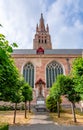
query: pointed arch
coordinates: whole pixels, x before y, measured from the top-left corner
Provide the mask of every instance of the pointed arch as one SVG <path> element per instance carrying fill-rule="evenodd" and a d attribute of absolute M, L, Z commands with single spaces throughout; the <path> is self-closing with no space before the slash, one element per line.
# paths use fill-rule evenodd
<path fill-rule="evenodd" d="M 48 65 L 47 63 L 46 70 L 46 84 L 47 88 L 50 88 L 54 82 L 55 82 L 57 77 L 59 74 L 63 74 L 63 69 L 61 64 L 55 61 L 50 62 Z"/>
<path fill-rule="evenodd" d="M 30 62 L 28 62 L 23 68 L 23 75 L 26 82 L 28 82 L 31 87 L 34 88 L 34 67 L 32 63 Z"/>

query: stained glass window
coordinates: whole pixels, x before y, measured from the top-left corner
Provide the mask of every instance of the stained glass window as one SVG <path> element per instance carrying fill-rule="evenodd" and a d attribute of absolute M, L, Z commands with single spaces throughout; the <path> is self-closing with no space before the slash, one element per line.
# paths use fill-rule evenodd
<path fill-rule="evenodd" d="M 24 66 L 23 71 L 23 75 L 26 82 L 28 82 L 31 87 L 34 88 L 34 67 L 32 63 L 28 63 Z"/>
<path fill-rule="evenodd" d="M 54 61 L 50 63 L 49 63 L 46 68 L 46 84 L 47 88 L 50 88 L 52 85 L 56 80 L 57 75 L 62 74 L 63 74 L 63 68 L 62 67 L 58 62 Z"/>

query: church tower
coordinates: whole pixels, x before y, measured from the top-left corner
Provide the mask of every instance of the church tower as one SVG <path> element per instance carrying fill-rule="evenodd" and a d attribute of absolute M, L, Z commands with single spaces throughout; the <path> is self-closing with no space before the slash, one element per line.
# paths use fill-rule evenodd
<path fill-rule="evenodd" d="M 43 14 L 41 14 L 41 16 L 40 20 L 39 25 L 37 23 L 36 30 L 35 38 L 33 40 L 33 49 L 37 49 L 41 47 L 44 49 L 52 49 L 51 38 L 50 33 L 49 35 L 49 30 L 48 23 L 46 27 L 45 26 L 43 16 Z"/>

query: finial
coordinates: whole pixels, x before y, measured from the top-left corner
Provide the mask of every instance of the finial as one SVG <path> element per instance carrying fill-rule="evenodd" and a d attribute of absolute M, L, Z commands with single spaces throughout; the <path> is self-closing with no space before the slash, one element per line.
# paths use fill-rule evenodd
<path fill-rule="evenodd" d="M 43 18 L 43 13 L 41 13 L 41 18 Z"/>
<path fill-rule="evenodd" d="M 36 27 L 38 28 L 38 22 Z"/>
<path fill-rule="evenodd" d="M 47 32 L 49 32 L 49 28 L 48 23 L 46 28 Z"/>
<path fill-rule="evenodd" d="M 36 27 L 36 33 L 38 30 L 38 23 Z"/>

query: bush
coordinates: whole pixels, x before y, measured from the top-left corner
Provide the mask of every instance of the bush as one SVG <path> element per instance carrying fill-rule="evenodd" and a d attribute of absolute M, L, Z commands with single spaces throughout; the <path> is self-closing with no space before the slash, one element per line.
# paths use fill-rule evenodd
<path fill-rule="evenodd" d="M 13 106 L 0 106 L 0 111 L 5 111 L 10 110 L 14 110 Z"/>
<path fill-rule="evenodd" d="M 0 111 L 4 111 L 13 110 L 15 109 L 15 107 L 12 103 L 12 105 L 8 105 L 4 104 L 5 105 L 0 105 Z M 25 109 L 24 104 L 18 104 L 17 106 L 17 110 L 24 110 Z"/>
<path fill-rule="evenodd" d="M 55 99 L 49 96 L 46 98 L 46 105 L 47 109 L 51 112 L 57 112 L 57 102 L 58 101 L 54 100 Z"/>
<path fill-rule="evenodd" d="M 48 96 L 46 99 L 46 105 L 47 109 L 51 112 L 57 112 L 57 103 L 56 99 L 52 98 L 54 97 Z M 59 101 L 60 105 L 61 103 L 61 98 Z M 61 110 L 61 105 L 60 107 L 60 112 Z"/>
<path fill-rule="evenodd" d="M 0 126 L 0 130 L 8 130 L 9 129 L 9 125 L 7 124 L 1 124 Z"/>

